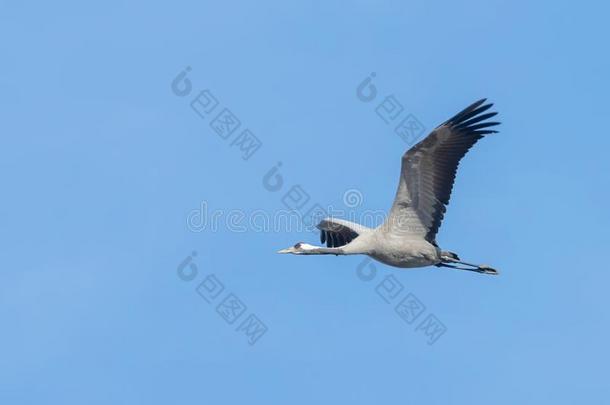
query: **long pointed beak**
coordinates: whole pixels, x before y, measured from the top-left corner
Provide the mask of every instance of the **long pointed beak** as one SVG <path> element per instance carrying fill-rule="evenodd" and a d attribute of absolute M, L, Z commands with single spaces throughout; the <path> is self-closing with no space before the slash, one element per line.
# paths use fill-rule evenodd
<path fill-rule="evenodd" d="M 293 247 L 289 247 L 289 248 L 279 250 L 277 253 L 282 254 L 287 254 L 295 252 Z"/>

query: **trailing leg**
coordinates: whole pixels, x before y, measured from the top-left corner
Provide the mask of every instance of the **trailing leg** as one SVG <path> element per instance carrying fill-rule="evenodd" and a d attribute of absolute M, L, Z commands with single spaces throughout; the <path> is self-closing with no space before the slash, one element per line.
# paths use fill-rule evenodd
<path fill-rule="evenodd" d="M 497 275 L 500 273 L 495 269 L 487 265 L 478 265 L 465 262 L 459 260 L 456 254 L 449 252 L 442 252 L 441 257 L 442 262 L 435 265 L 438 267 L 443 267 L 452 268 L 460 270 L 472 271 L 484 274 Z M 445 253 L 451 253 L 451 256 L 447 254 Z"/>

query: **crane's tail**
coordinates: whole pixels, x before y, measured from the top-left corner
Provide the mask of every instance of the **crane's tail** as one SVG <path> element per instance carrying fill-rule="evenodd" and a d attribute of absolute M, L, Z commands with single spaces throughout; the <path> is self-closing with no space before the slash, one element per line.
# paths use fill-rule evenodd
<path fill-rule="evenodd" d="M 499 270 L 495 269 L 488 265 L 483 264 L 479 265 L 469 263 L 461 261 L 456 253 L 447 251 L 441 251 L 441 262 L 436 265 L 438 267 L 446 267 L 458 269 L 463 270 L 473 271 L 484 274 L 497 275 L 499 274 Z M 457 266 L 459 265 L 467 266 L 468 267 Z"/>

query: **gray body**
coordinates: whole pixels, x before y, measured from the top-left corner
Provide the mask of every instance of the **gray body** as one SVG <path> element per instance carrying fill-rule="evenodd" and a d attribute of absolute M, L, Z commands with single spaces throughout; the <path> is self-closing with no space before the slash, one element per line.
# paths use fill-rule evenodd
<path fill-rule="evenodd" d="M 383 232 L 383 227 L 373 229 L 368 229 L 350 243 L 340 248 L 343 255 L 358 254 L 365 254 L 373 258 L 378 261 L 391 266 L 401 268 L 414 268 L 435 265 L 441 262 L 441 250 L 427 241 L 420 238 L 407 238 L 398 236 L 388 232 Z M 351 224 L 347 221 L 341 221 L 345 224 Z"/>

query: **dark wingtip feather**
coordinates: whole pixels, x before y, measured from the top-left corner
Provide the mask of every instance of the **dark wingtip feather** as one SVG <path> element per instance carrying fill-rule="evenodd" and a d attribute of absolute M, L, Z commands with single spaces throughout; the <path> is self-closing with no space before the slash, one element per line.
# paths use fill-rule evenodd
<path fill-rule="evenodd" d="M 449 123 L 460 120 L 465 116 L 469 114 L 476 109 L 487 100 L 484 98 L 473 103 L 467 107 L 456 114 L 451 118 L 444 123 Z"/>
<path fill-rule="evenodd" d="M 484 113 L 493 106 L 493 103 L 483 104 L 487 101 L 486 97 L 477 101 L 448 120 L 444 124 L 456 129 L 472 134 L 483 135 L 496 132 L 498 131 L 489 132 L 492 130 L 484 130 L 482 129 L 501 124 L 498 122 L 486 122 L 484 121 L 498 114 L 495 111 Z"/>
<path fill-rule="evenodd" d="M 484 114 L 480 115 L 476 115 L 472 118 L 466 121 L 463 120 L 459 123 L 454 123 L 453 126 L 459 129 L 470 128 L 475 124 L 476 124 L 497 115 L 497 112 L 491 112 Z"/>
<path fill-rule="evenodd" d="M 500 122 L 492 121 L 488 121 L 490 122 L 484 122 L 477 124 L 469 126 L 469 127 L 471 130 L 475 130 L 490 127 L 495 126 L 500 124 Z"/>
<path fill-rule="evenodd" d="M 471 105 L 476 105 L 478 106 L 482 104 L 487 101 L 487 97 L 483 97 L 482 99 L 476 101 Z"/>
<path fill-rule="evenodd" d="M 487 98 L 483 98 L 476 101 L 468 107 L 467 108 L 468 110 L 477 108 L 477 107 L 481 105 L 487 101 Z"/>

